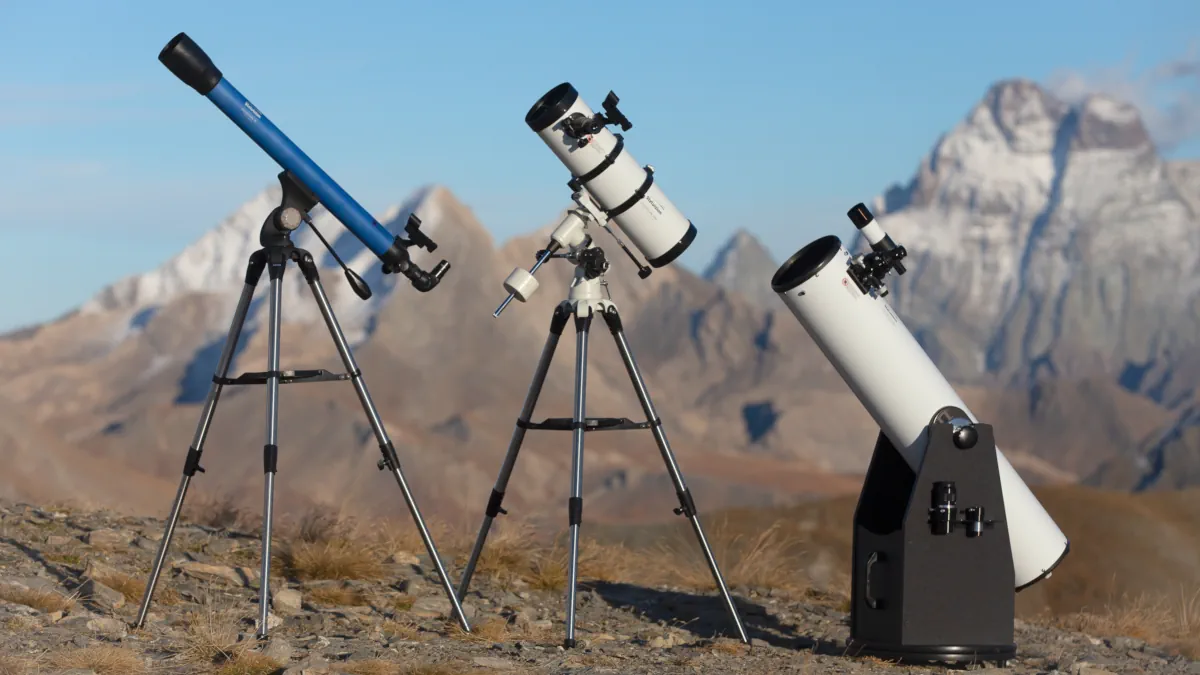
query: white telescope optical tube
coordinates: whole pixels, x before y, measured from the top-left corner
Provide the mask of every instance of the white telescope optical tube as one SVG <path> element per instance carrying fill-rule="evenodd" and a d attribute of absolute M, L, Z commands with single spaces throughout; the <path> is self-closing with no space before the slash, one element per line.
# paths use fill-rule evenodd
<path fill-rule="evenodd" d="M 665 195 L 655 181 L 652 167 L 642 167 L 624 147 L 624 140 L 607 129 L 605 124 L 619 124 L 626 130 L 631 127 L 627 119 L 616 110 L 617 99 L 611 92 L 604 105 L 608 117 L 597 116 L 583 100 L 571 83 L 562 83 L 548 92 L 531 107 L 525 118 L 526 123 L 548 146 L 572 174 L 571 186 L 575 191 L 584 190 L 598 203 L 609 219 L 619 227 L 654 268 L 666 266 L 684 252 L 696 237 L 697 229 Z"/>
<path fill-rule="evenodd" d="M 965 412 L 972 421 L 978 421 L 885 300 L 874 293 L 863 293 L 849 273 L 852 257 L 838 237 L 830 235 L 815 240 L 787 260 L 772 277 L 772 286 L 908 464 L 917 471 L 923 458 L 930 420 L 942 407 L 955 406 Z M 1070 542 L 997 447 L 997 458 L 1014 566 L 1017 592 L 1047 577 L 1068 553 Z"/>

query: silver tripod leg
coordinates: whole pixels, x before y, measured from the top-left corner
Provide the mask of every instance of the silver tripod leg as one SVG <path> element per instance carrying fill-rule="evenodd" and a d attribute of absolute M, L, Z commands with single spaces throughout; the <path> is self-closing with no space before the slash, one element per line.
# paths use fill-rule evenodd
<path fill-rule="evenodd" d="M 675 512 L 687 515 L 727 609 L 735 624 L 740 639 L 745 643 L 749 643 L 739 612 L 727 587 L 700 523 L 693 498 L 685 483 L 647 389 L 625 337 L 619 314 L 614 306 L 610 306 L 603 316 L 612 333 L 624 364 L 631 379 L 647 420 L 651 425 L 652 432 L 680 501 L 680 506 Z"/>
<path fill-rule="evenodd" d="M 453 613 L 463 631 L 470 632 L 470 626 L 439 555 L 434 542 L 402 472 L 398 456 L 367 389 L 364 378 L 332 309 L 311 257 L 306 256 L 298 262 L 313 293 L 323 318 L 332 336 L 344 366 L 351 376 L 351 380 L 384 456 L 381 468 L 385 466 L 390 469 L 399 486 L 412 517 L 451 604 Z"/>
<path fill-rule="evenodd" d="M 271 538 L 273 514 L 274 483 L 278 453 L 278 413 L 280 374 L 280 350 L 282 282 L 286 259 L 269 261 L 270 292 L 267 379 L 266 383 L 268 395 L 267 406 L 266 441 L 263 452 L 264 470 L 264 504 L 262 534 L 262 549 L 259 603 L 259 622 L 257 635 L 261 640 L 267 637 L 271 594 L 269 589 L 271 554 Z"/>
<path fill-rule="evenodd" d="M 582 486 L 584 442 L 586 415 L 585 408 L 588 338 L 593 315 L 590 307 L 585 318 L 576 317 L 577 345 L 573 421 L 573 441 L 571 495 L 568 503 L 570 534 L 570 545 L 567 587 L 567 607 L 565 648 L 575 647 L 575 625 L 578 564 L 579 531 L 582 518 Z"/>
<path fill-rule="evenodd" d="M 542 389 L 558 343 L 569 316 L 569 305 L 564 303 L 557 306 L 552 319 L 549 333 L 540 357 L 522 409 L 515 426 L 506 455 L 485 511 L 485 515 L 459 585 L 458 594 L 460 600 L 465 597 L 494 519 L 501 513 L 506 512 L 500 507 L 525 436 L 530 419 Z"/>
<path fill-rule="evenodd" d="M 220 381 L 227 377 L 233 355 L 236 349 L 258 280 L 264 267 L 265 256 L 261 251 L 251 255 L 244 287 L 235 311 L 194 438 L 187 454 L 182 476 L 149 577 L 146 584 L 138 615 L 132 626 L 136 629 L 144 626 L 153 594 L 157 585 L 192 477 L 197 472 L 204 472 L 199 464 L 207 435 L 223 386 Z"/>

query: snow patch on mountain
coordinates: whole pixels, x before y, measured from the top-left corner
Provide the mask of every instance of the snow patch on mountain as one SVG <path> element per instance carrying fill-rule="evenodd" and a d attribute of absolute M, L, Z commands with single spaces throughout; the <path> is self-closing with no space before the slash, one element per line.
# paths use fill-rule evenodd
<path fill-rule="evenodd" d="M 260 248 L 259 235 L 262 224 L 281 199 L 281 187 L 272 185 L 242 205 L 213 229 L 157 269 L 127 277 L 103 289 L 79 309 L 80 313 L 122 313 L 126 320 L 113 325 L 112 344 L 116 344 L 139 332 L 157 309 L 188 293 L 215 293 L 229 298 L 231 311 L 244 286 L 249 256 Z M 377 257 L 320 205 L 310 212 L 315 226 L 347 265 L 356 270 L 374 291 L 366 302 L 354 295 L 336 261 L 309 226 L 302 226 L 292 237 L 298 247 L 309 251 L 317 262 L 323 285 L 350 341 L 359 342 L 367 336 L 374 315 L 383 307 L 398 282 L 407 285 L 407 279 L 383 274 Z M 412 212 L 422 221 L 421 230 L 435 239 L 444 210 L 439 195 L 448 194 L 441 186 L 429 185 L 416 190 L 407 200 L 388 209 L 378 221 L 392 234 L 407 238 L 404 229 Z M 321 320 L 311 291 L 296 266 L 289 265 L 283 281 L 283 320 L 309 322 Z M 264 297 L 270 281 L 264 272 L 256 287 L 256 301 L 246 323 L 251 327 L 268 318 Z M 428 271 L 438 261 L 426 251 L 414 247 L 409 250 L 415 263 Z M 210 327 L 214 331 L 224 332 L 229 327 L 223 324 Z"/>
<path fill-rule="evenodd" d="M 1200 309 L 1193 300 L 1200 289 L 1200 225 L 1196 207 L 1200 199 L 1200 171 L 1190 163 L 1167 163 L 1160 158 L 1135 107 L 1109 97 L 1093 96 L 1070 106 L 1028 80 L 1010 80 L 995 84 L 959 125 L 939 139 L 907 185 L 891 187 L 872 204 L 881 225 L 909 251 L 908 274 L 892 279 L 892 303 L 915 333 L 920 333 L 946 373 L 954 379 L 999 378 L 1002 382 L 1033 387 L 1041 377 L 1109 375 L 1117 379 L 1128 364 L 1180 364 L 1179 355 L 1195 344 Z M 1165 386 L 1163 396 L 1174 400 L 1184 393 Z M 854 245 L 859 252 L 867 247 L 859 236 Z"/>

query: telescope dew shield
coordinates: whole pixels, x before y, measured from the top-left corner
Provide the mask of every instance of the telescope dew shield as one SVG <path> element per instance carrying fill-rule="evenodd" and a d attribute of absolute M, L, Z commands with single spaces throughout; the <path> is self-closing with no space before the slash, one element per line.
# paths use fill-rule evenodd
<path fill-rule="evenodd" d="M 571 135 L 568 120 L 592 119 L 595 115 L 570 83 L 562 83 L 549 91 L 531 107 L 525 118 L 527 125 L 539 136 L 570 171 L 573 178 L 570 184 L 573 189 L 584 188 L 633 243 L 654 268 L 666 266 L 681 255 L 696 237 L 697 229 L 666 196 L 654 180 L 652 167 L 643 168 L 625 147 L 623 138 L 602 127 L 590 130 L 582 143 Z M 629 128 L 626 119 L 623 128 Z"/>
<path fill-rule="evenodd" d="M 406 247 L 373 217 L 250 102 L 227 80 L 200 47 L 184 33 L 179 33 L 159 53 L 159 60 L 176 76 L 208 99 L 278 164 L 299 179 L 339 221 L 387 266 L 410 277 L 419 290 L 430 290 L 450 266 L 443 261 L 428 276 L 411 265 Z"/>
<path fill-rule="evenodd" d="M 919 470 L 927 439 L 929 422 L 940 409 L 951 405 L 964 411 L 973 422 L 978 421 L 885 300 L 860 290 L 847 273 L 852 259 L 838 237 L 830 235 L 814 240 L 786 261 L 773 276 L 771 285 L 888 438 L 914 470 Z M 997 457 L 1018 592 L 1049 575 L 1069 551 L 1069 541 L 997 447 Z"/>

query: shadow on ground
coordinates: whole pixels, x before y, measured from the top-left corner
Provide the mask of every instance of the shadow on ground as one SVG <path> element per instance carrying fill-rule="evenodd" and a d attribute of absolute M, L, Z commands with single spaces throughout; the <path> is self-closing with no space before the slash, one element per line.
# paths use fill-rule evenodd
<path fill-rule="evenodd" d="M 701 638 L 727 637 L 738 639 L 736 628 L 719 594 L 704 595 L 682 592 L 661 590 L 622 583 L 606 582 L 580 583 L 580 590 L 590 590 L 614 608 L 631 610 L 650 621 L 661 621 L 689 632 Z M 734 601 L 740 614 L 748 637 L 777 647 L 812 651 L 817 654 L 840 655 L 843 651 L 835 642 L 797 633 L 792 625 L 782 623 L 762 605 L 735 596 Z"/>

